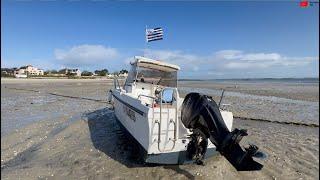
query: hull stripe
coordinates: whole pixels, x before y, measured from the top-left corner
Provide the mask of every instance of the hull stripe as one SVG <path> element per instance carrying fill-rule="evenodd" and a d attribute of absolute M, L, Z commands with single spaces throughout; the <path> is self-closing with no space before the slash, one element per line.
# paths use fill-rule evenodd
<path fill-rule="evenodd" d="M 122 100 L 118 97 L 116 95 L 112 94 L 115 98 L 123 104 L 127 106 L 128 107 L 142 116 L 144 115 L 144 112 L 134 107 L 126 102 Z"/>

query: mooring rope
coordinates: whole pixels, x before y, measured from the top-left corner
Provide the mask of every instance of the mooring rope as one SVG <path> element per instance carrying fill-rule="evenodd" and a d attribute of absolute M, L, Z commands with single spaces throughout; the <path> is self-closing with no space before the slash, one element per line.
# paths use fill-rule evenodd
<path fill-rule="evenodd" d="M 279 121 L 276 121 L 264 119 L 253 118 L 245 117 L 234 116 L 234 118 L 237 118 L 241 120 L 245 120 L 258 121 L 272 123 L 282 124 L 291 125 L 298 125 L 312 127 L 319 127 L 319 124 L 310 123 L 296 122 Z"/>
<path fill-rule="evenodd" d="M 45 92 L 45 94 L 49 94 L 50 95 L 63 97 L 67 98 L 78 99 L 88 100 L 102 103 L 108 103 L 107 101 L 103 100 L 90 98 L 75 96 L 65 95 L 54 93 L 49 92 Z M 28 89 L 14 88 L 6 87 L 5 85 L 5 88 L 10 89 L 16 90 L 27 91 L 40 93 L 40 91 L 36 90 Z"/>
<path fill-rule="evenodd" d="M 10 88 L 6 86 L 5 87 L 5 88 L 15 90 L 28 91 L 34 92 L 38 92 L 38 93 L 41 91 L 29 89 L 13 88 Z"/>

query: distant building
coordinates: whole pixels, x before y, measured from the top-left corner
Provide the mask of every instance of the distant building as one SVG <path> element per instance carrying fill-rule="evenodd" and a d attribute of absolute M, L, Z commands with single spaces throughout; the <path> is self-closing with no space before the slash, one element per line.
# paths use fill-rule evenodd
<path fill-rule="evenodd" d="M 14 71 L 14 75 L 23 75 L 21 74 L 26 75 L 27 75 L 27 73 L 25 69 L 17 69 Z"/>
<path fill-rule="evenodd" d="M 110 78 L 114 78 L 116 76 L 113 74 L 107 74 L 107 77 Z"/>
<path fill-rule="evenodd" d="M 27 75 L 25 74 L 15 74 L 14 76 L 17 78 L 27 78 Z"/>
<path fill-rule="evenodd" d="M 18 68 L 1 68 L 1 75 L 4 76 L 14 76 L 14 71 Z"/>
<path fill-rule="evenodd" d="M 128 75 L 128 73 L 121 73 L 123 74 L 119 74 L 119 77 L 124 77 L 125 79 Z"/>
<path fill-rule="evenodd" d="M 81 71 L 78 69 L 63 69 L 58 72 L 61 74 L 70 75 L 79 76 L 80 78 L 81 74 Z"/>
<path fill-rule="evenodd" d="M 114 74 L 107 74 L 106 76 L 109 78 L 113 78 L 117 77 L 122 78 L 126 78 L 128 75 L 128 73 L 124 73 L 118 74 L 112 73 Z"/>
<path fill-rule="evenodd" d="M 26 66 L 20 67 L 20 69 L 24 69 L 27 75 L 44 75 L 44 71 L 42 69 L 38 69 L 38 68 L 32 66 L 32 65 L 28 65 Z"/>
<path fill-rule="evenodd" d="M 17 77 L 24 77 L 29 75 L 34 76 L 39 76 L 44 75 L 44 71 L 41 69 L 37 69 L 39 68 L 34 67 L 31 65 L 26 65 L 28 66 L 23 66 L 18 69 L 14 70 L 14 75 Z"/>

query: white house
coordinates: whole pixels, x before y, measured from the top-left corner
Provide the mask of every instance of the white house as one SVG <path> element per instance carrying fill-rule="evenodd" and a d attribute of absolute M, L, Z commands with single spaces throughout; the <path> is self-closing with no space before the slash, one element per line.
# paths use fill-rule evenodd
<path fill-rule="evenodd" d="M 107 74 L 107 77 L 110 78 L 114 78 L 116 76 L 113 74 Z"/>
<path fill-rule="evenodd" d="M 128 73 L 121 73 L 123 74 L 119 74 L 119 77 L 124 77 L 125 79 L 128 75 Z"/>
<path fill-rule="evenodd" d="M 80 78 L 81 74 L 81 71 L 78 69 L 63 69 L 58 72 L 63 73 L 66 75 L 70 74 L 75 76 L 79 76 Z"/>
<path fill-rule="evenodd" d="M 28 75 L 38 76 L 43 75 L 44 75 L 44 71 L 41 69 L 37 69 L 39 68 L 34 67 L 31 65 L 26 65 L 28 66 L 23 66 L 18 69 L 17 68 L 14 72 L 15 77 L 24 77 Z"/>
<path fill-rule="evenodd" d="M 15 74 L 15 76 L 14 74 L 15 78 L 27 78 L 27 75 L 25 74 Z"/>

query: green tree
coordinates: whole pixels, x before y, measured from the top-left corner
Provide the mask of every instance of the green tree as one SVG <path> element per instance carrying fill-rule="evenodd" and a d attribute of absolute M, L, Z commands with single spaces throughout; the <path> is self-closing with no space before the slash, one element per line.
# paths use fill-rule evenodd
<path fill-rule="evenodd" d="M 60 74 L 64 74 L 66 71 L 66 69 L 62 69 L 57 72 Z"/>
<path fill-rule="evenodd" d="M 70 72 L 69 71 L 66 75 L 69 77 L 72 77 L 76 75 Z"/>
<path fill-rule="evenodd" d="M 100 76 L 106 76 L 108 74 L 108 70 L 107 69 L 103 69 L 102 71 L 101 69 Z"/>
<path fill-rule="evenodd" d="M 108 70 L 107 69 L 103 69 L 101 70 L 97 70 L 93 71 L 96 72 L 94 73 L 100 76 L 106 76 L 108 74 Z"/>
<path fill-rule="evenodd" d="M 124 69 L 123 69 L 118 73 L 123 74 L 128 73 L 128 71 Z"/>
<path fill-rule="evenodd" d="M 53 74 L 58 74 L 58 71 L 53 69 L 54 70 L 49 71 Z"/>
<path fill-rule="evenodd" d="M 81 76 L 92 76 L 94 74 L 91 72 L 87 71 L 83 71 L 81 74 Z"/>
<path fill-rule="evenodd" d="M 96 70 L 93 72 L 97 75 L 101 74 L 100 73 L 100 70 Z"/>

